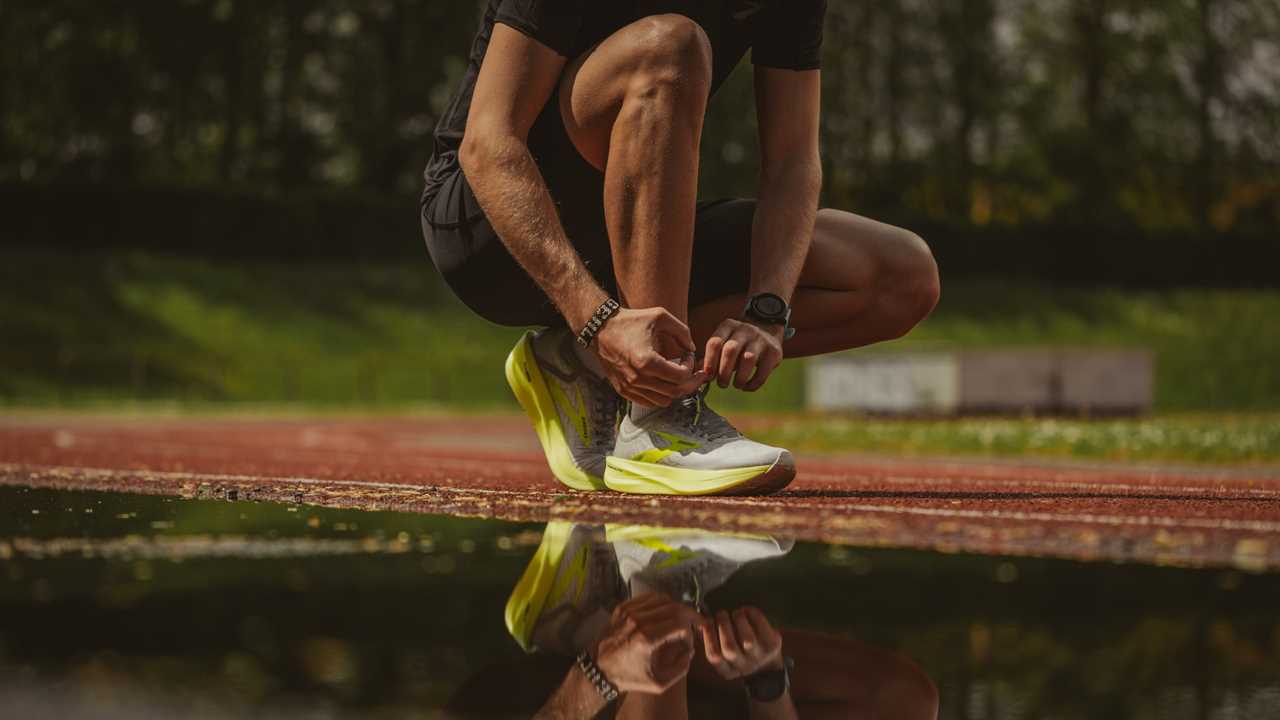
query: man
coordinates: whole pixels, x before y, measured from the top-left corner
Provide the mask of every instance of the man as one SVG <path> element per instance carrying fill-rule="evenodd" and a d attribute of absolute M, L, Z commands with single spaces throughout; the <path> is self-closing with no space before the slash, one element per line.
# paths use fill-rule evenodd
<path fill-rule="evenodd" d="M 660 494 L 745 494 L 777 491 L 795 476 L 789 452 L 748 440 L 704 403 L 709 381 L 751 392 L 762 387 L 783 358 L 834 352 L 901 336 L 931 312 L 939 294 L 936 265 L 917 235 L 852 214 L 818 207 L 821 178 L 818 136 L 823 0 L 707 0 L 679 2 L 556 0 L 490 0 L 461 85 L 438 125 L 422 206 L 424 234 L 433 260 L 451 289 L 478 314 L 501 325 L 547 327 L 522 338 L 507 360 L 507 379 L 534 424 L 554 475 L 570 488 Z M 761 159 L 759 200 L 696 201 L 701 130 L 709 98 L 749 49 L 754 63 Z"/>

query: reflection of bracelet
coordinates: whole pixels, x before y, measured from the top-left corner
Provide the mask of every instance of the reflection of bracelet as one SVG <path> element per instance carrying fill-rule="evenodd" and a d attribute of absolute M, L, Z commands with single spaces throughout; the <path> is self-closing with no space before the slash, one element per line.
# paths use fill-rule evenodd
<path fill-rule="evenodd" d="M 620 303 L 611 297 L 605 300 L 597 309 L 578 334 L 577 341 L 584 348 L 588 347 L 595 336 L 609 319 L 621 309 Z"/>
<path fill-rule="evenodd" d="M 586 677 L 604 699 L 608 702 L 613 702 L 619 695 L 618 688 L 608 680 L 588 652 L 584 651 L 577 656 L 577 665 Z"/>

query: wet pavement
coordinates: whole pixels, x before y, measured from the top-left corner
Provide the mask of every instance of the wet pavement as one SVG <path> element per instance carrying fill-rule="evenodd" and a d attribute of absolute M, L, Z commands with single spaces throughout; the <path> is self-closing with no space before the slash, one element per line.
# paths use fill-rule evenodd
<path fill-rule="evenodd" d="M 620 603 L 652 589 L 710 611 L 754 605 L 783 636 L 783 653 L 794 658 L 792 689 L 805 717 L 811 709 L 838 716 L 920 717 L 936 702 L 942 719 L 1178 719 L 1280 718 L 1280 574 L 1229 566 L 1194 568 L 800 542 L 779 534 L 667 529 L 621 522 L 517 522 L 282 503 L 63 490 L 0 486 L 0 717 L 401 718 L 528 716 L 552 694 L 572 663 L 564 658 Z M 744 717 L 744 693 L 696 668 L 687 695 L 692 717 Z M 573 593 L 529 580 L 540 563 L 554 574 L 587 556 Z"/>
<path fill-rule="evenodd" d="M 92 414 L 0 417 L 0 484 L 86 490 L 108 490 L 187 497 L 245 498 L 336 507 L 474 516 L 524 522 L 558 520 L 598 523 L 682 525 L 725 531 L 781 534 L 804 540 L 943 551 L 1238 568 L 1247 571 L 1280 570 L 1280 472 L 1273 468 L 1180 468 L 1092 463 L 918 459 L 799 455 L 799 477 L 781 493 L 765 498 L 638 498 L 612 493 L 572 493 L 555 482 L 523 416 L 433 416 L 390 418 L 142 418 Z"/>

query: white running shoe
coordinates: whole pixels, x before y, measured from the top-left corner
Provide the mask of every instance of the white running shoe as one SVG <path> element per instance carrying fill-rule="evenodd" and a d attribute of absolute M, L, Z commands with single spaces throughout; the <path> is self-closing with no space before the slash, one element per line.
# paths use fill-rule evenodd
<path fill-rule="evenodd" d="M 603 527 L 554 521 L 546 525 L 541 542 L 508 600 L 505 611 L 505 622 L 510 633 L 527 653 L 539 650 L 574 655 L 592 645 L 606 626 L 614 607 L 625 599 L 625 587 L 620 578 L 616 556 L 611 545 L 605 541 Z"/>
<path fill-rule="evenodd" d="M 613 452 L 607 457 L 604 484 L 609 488 L 623 493 L 681 495 L 760 495 L 776 492 L 791 482 L 795 475 L 795 463 L 789 451 L 747 439 L 725 419 L 705 405 L 708 384 L 698 392 L 674 402 L 667 408 L 652 408 L 640 412 L 635 408 L 622 418 Z"/>
<path fill-rule="evenodd" d="M 537 333 L 527 332 L 511 352 L 506 363 L 506 377 L 517 399 L 533 424 L 551 470 L 560 482 L 573 489 L 589 491 L 604 489 L 605 458 L 614 447 L 621 399 L 607 381 L 596 376 L 583 366 L 571 344 L 576 341 L 566 329 L 548 329 Z"/>
<path fill-rule="evenodd" d="M 702 608 L 705 596 L 724 583 L 743 566 L 751 562 L 787 555 L 794 546 L 793 540 L 761 535 L 718 533 L 704 530 L 609 525 L 606 529 L 606 538 L 613 546 L 619 566 L 620 577 L 627 587 L 630 596 L 646 592 L 660 592 L 697 608 Z"/>

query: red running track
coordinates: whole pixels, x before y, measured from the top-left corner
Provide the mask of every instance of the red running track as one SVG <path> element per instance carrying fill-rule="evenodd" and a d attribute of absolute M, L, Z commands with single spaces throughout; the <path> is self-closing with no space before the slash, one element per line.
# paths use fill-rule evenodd
<path fill-rule="evenodd" d="M 798 479 L 781 494 L 757 498 L 657 498 L 571 491 L 558 485 L 547 469 L 529 427 L 520 416 L 442 416 L 384 419 L 154 419 L 62 415 L 45 417 L 25 416 L 0 420 L 0 484 L 290 502 L 351 508 L 438 513 L 529 521 L 556 519 L 694 526 L 727 531 L 763 532 L 831 542 L 994 554 L 1036 555 L 1186 565 L 1231 566 L 1254 572 L 1280 569 L 1280 473 L 1268 470 L 1147 468 L 1118 465 L 800 456 Z"/>

